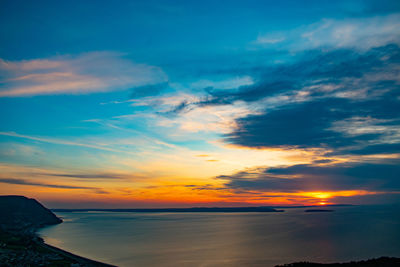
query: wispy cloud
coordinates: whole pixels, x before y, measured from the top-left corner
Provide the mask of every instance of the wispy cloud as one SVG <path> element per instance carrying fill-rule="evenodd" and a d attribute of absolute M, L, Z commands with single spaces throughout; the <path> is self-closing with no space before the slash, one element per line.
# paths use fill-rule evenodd
<path fill-rule="evenodd" d="M 44 173 L 40 175 L 42 175 L 56 177 L 74 178 L 79 179 L 93 179 L 98 180 L 107 179 L 105 180 L 112 179 L 123 179 L 128 177 L 129 176 L 118 174 L 98 173 L 85 174 L 79 173 Z"/>
<path fill-rule="evenodd" d="M 36 183 L 36 181 L 40 181 L 40 183 L 47 183 L 47 181 L 55 181 L 68 184 L 72 182 L 75 183 L 82 183 L 86 186 L 94 183 L 99 184 L 110 184 L 129 183 L 136 180 L 146 179 L 147 177 L 143 175 L 129 171 L 115 170 L 114 169 L 105 171 L 104 167 L 100 169 L 78 169 L 74 171 L 68 170 L 66 171 L 61 169 L 45 167 L 46 168 L 20 164 L 6 164 L 0 163 L 0 178 L 4 178 L 21 179 L 27 181 Z"/>
<path fill-rule="evenodd" d="M 0 58 L 0 81 L 2 85 L 0 88 L 0 97 L 10 97 L 55 94 L 83 94 L 97 92 L 105 92 L 119 90 L 123 90 L 153 84 L 163 83 L 167 81 L 167 76 L 160 68 L 143 64 L 137 64 L 125 58 L 121 54 L 109 52 L 93 52 L 72 56 L 61 56 L 45 59 L 39 59 L 16 61 L 7 61 Z"/>
<path fill-rule="evenodd" d="M 323 46 L 330 46 L 338 48 L 344 48 L 348 47 L 366 49 L 377 47 L 390 43 L 400 44 L 400 14 L 391 14 L 391 15 L 362 18 L 346 19 L 342 20 L 326 19 L 309 27 L 301 36 L 305 40 L 305 45 L 309 45 L 312 48 Z"/>
<path fill-rule="evenodd" d="M 267 33 L 258 36 L 256 40 L 252 45 L 268 48 L 279 46 L 280 49 L 285 48 L 296 51 L 319 48 L 355 48 L 363 50 L 367 50 L 374 47 L 378 47 L 390 43 L 400 44 L 400 14 L 396 13 L 387 15 L 338 19 L 327 18 L 312 24 L 299 27 L 291 30 L 271 33 Z"/>
<path fill-rule="evenodd" d="M 124 153 L 129 153 L 128 151 L 124 151 L 107 147 L 94 144 L 83 143 L 70 141 L 66 140 L 53 138 L 43 137 L 39 137 L 27 135 L 20 134 L 13 132 L 0 132 L 0 135 L 14 137 L 20 138 L 37 141 L 48 143 L 61 145 L 76 146 L 84 147 L 101 150 L 113 152 Z"/>
<path fill-rule="evenodd" d="M 92 189 L 97 190 L 100 188 L 94 187 L 79 186 L 67 185 L 51 184 L 38 182 L 28 181 L 23 179 L 7 178 L 0 178 L 0 183 L 4 183 L 18 185 L 26 185 L 44 187 L 50 188 L 69 189 Z"/>
<path fill-rule="evenodd" d="M 238 88 L 242 86 L 250 85 L 254 84 L 254 81 L 252 77 L 248 76 L 239 76 L 235 77 L 216 81 L 212 80 L 200 80 L 189 84 L 189 87 L 193 90 L 208 88 L 228 89 Z"/>
<path fill-rule="evenodd" d="M 179 116 L 165 117 L 161 117 L 158 124 L 165 127 L 172 127 L 177 128 L 183 132 L 189 133 L 198 132 L 206 132 L 227 133 L 236 127 L 235 119 L 250 114 L 257 114 L 257 111 L 252 110 L 252 108 L 244 103 L 237 103 L 227 106 L 219 105 L 221 106 L 209 106 L 197 107 L 195 102 L 193 109 L 188 106 L 188 110 L 179 114 Z"/>

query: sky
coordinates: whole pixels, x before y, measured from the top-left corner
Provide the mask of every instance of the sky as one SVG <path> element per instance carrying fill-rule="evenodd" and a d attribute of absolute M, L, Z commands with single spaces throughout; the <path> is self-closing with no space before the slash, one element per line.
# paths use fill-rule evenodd
<path fill-rule="evenodd" d="M 52 208 L 122 208 L 159 207 L 361 204 L 400 203 L 400 2 L 395 0 L 241 1 L 159 1 L 14 1 L 2 0 L 0 7 L 0 195 L 23 195 L 35 198 Z"/>

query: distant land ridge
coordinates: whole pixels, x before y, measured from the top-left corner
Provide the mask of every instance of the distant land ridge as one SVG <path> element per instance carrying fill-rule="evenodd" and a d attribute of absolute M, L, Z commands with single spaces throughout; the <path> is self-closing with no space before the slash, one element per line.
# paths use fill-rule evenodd
<path fill-rule="evenodd" d="M 191 208 L 149 208 L 127 209 L 52 209 L 52 211 L 59 212 L 79 212 L 79 211 L 83 212 L 87 211 L 112 212 L 283 212 L 283 210 L 279 210 L 271 207 L 193 207 Z"/>
<path fill-rule="evenodd" d="M 52 211 L 57 212 L 86 212 L 90 211 L 105 212 L 160 212 L 285 212 L 281 209 L 304 208 L 313 208 L 320 207 L 320 205 L 309 205 L 305 206 L 264 206 L 242 207 L 201 207 L 179 208 L 77 208 L 67 208 L 51 209 Z M 354 206 L 350 204 L 332 204 L 330 205 L 326 205 L 323 207 L 339 207 Z"/>

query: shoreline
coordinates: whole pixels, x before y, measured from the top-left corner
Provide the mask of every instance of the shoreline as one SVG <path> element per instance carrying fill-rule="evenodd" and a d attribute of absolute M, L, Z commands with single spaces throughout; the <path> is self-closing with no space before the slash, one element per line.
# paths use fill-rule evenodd
<path fill-rule="evenodd" d="M 384 256 L 377 258 L 372 258 L 364 260 L 343 262 L 326 263 L 310 262 L 298 262 L 288 263 L 281 265 L 276 265 L 273 267 L 317 267 L 319 266 L 324 267 L 326 266 L 337 267 L 341 266 L 346 267 L 370 267 L 374 266 L 385 267 L 397 266 L 400 262 L 400 258 L 396 257 L 391 257 Z M 38 244 L 66 257 L 76 261 L 84 266 L 92 267 L 118 267 L 115 265 L 113 265 L 94 260 L 80 256 L 64 250 L 45 243 L 43 239 L 39 237 L 42 241 L 42 243 Z"/>
<path fill-rule="evenodd" d="M 391 257 L 381 256 L 383 257 L 369 259 L 365 260 L 353 261 L 337 263 L 326 263 L 304 262 L 298 262 L 280 265 L 276 265 L 275 267 L 318 267 L 322 266 L 323 267 L 327 266 L 332 267 L 387 267 L 400 266 L 400 258 L 395 257 Z"/>
<path fill-rule="evenodd" d="M 4 266 L 19 266 L 20 262 L 33 266 L 85 267 L 116 267 L 118 266 L 84 257 L 46 243 L 44 239 L 38 235 L 37 231 L 30 231 L 22 233 L 12 232 L 5 232 L 0 230 L 0 262 L 3 262 Z M 275 267 L 315 267 L 319 266 L 323 267 L 328 266 L 368 267 L 373 266 L 387 267 L 400 265 L 400 258 L 396 257 L 384 257 L 375 258 L 364 260 L 346 262 L 334 263 L 297 262 L 280 265 L 276 265 Z M 13 240 L 13 242 L 6 242 L 9 240 Z M 41 262 L 37 261 L 40 257 Z M 42 265 L 44 261 L 46 265 Z"/>
<path fill-rule="evenodd" d="M 48 244 L 47 244 L 42 238 L 43 242 L 37 242 L 37 245 L 49 250 L 53 251 L 55 253 L 60 254 L 64 257 L 69 258 L 76 261 L 80 264 L 84 264 L 84 266 L 113 267 L 117 267 L 117 266 L 91 259 L 75 254 L 72 253 L 62 249 Z"/>
<path fill-rule="evenodd" d="M 49 266 L 72 267 L 117 267 L 117 266 L 84 257 L 46 243 L 37 233 L 36 229 L 28 229 L 25 231 L 15 232 L 17 231 L 6 231 L 0 228 L 0 258 L 1 266 L 9 267 L 16 266 Z"/>

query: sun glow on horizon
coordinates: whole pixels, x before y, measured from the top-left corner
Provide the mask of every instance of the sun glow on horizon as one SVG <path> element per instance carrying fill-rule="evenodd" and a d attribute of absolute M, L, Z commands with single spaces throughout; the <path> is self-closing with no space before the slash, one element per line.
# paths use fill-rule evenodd
<path fill-rule="evenodd" d="M 91 174 L 69 173 L 48 169 L 21 167 L 16 165 L 4 164 L 0 166 L 1 171 L 0 182 L 3 182 L 2 191 L 29 196 L 46 200 L 46 202 L 62 202 L 74 204 L 77 200 L 81 201 L 85 200 L 89 203 L 102 205 L 106 202 L 115 207 L 166 206 L 172 207 L 200 205 L 204 206 L 223 205 L 235 206 L 256 205 L 326 205 L 336 203 L 336 198 L 378 194 L 378 192 L 362 190 L 326 191 L 304 191 L 288 192 L 276 190 L 238 190 L 228 187 L 226 179 L 194 178 L 176 177 L 172 176 L 152 177 L 150 173 L 134 174 L 136 173 L 107 171 Z M 25 177 L 30 173 L 30 180 L 17 177 Z M 208 158 L 202 154 L 196 154 L 204 156 L 196 158 Z M 95 183 L 93 181 L 94 177 L 98 177 Z M 254 181 L 251 176 L 248 181 Z"/>

